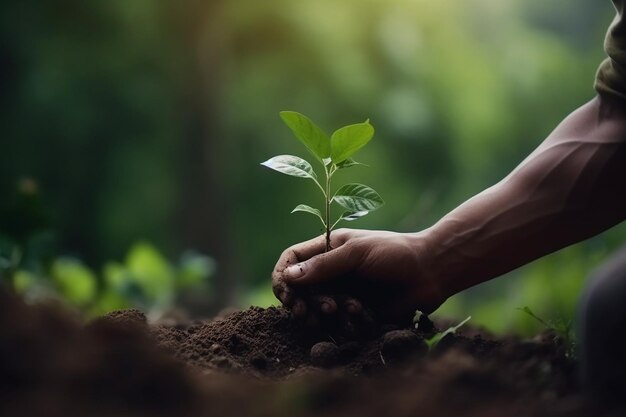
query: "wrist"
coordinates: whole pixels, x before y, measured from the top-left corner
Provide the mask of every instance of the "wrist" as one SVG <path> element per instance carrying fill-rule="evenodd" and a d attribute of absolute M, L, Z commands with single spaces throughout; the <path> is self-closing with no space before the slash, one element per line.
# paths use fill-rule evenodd
<path fill-rule="evenodd" d="M 436 305 L 433 309 L 437 307 L 450 297 L 458 292 L 454 287 L 450 277 L 452 276 L 448 270 L 448 262 L 442 259 L 442 246 L 433 227 L 414 233 L 410 234 L 417 264 L 417 279 L 426 284 L 433 300 L 437 300 Z"/>

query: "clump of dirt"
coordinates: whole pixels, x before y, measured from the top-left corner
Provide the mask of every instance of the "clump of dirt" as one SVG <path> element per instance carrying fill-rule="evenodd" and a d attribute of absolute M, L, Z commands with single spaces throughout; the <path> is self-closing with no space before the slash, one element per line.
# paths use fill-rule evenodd
<path fill-rule="evenodd" d="M 394 363 L 394 362 L 399 363 L 411 358 L 417 359 L 423 357 L 428 351 L 428 346 L 424 339 L 420 337 L 412 331 L 408 330 L 396 330 L 386 333 L 383 337 L 383 343 L 381 347 L 381 354 L 383 358 L 386 358 L 387 362 Z"/>
<path fill-rule="evenodd" d="M 30 306 L 0 289 L 0 415 L 14 416 L 49 417 L 78 415 L 101 416 L 295 416 L 336 416 L 357 415 L 364 417 L 420 415 L 434 417 L 455 415 L 474 416 L 536 416 L 567 417 L 603 415 L 603 411 L 585 400 L 579 391 L 575 378 L 576 362 L 564 356 L 564 350 L 550 333 L 531 340 L 508 338 L 495 339 L 475 328 L 469 327 L 443 338 L 435 348 L 427 350 L 423 334 L 408 326 L 371 326 L 365 331 L 350 331 L 342 335 L 339 328 L 313 331 L 296 321 L 282 308 L 255 308 L 234 312 L 211 321 L 169 326 L 149 326 L 141 312 L 132 310 L 111 313 L 84 326 L 78 319 L 54 306 Z"/>
<path fill-rule="evenodd" d="M 341 350 L 335 343 L 329 342 L 319 342 L 312 346 L 310 352 L 310 358 L 313 365 L 325 368 L 330 368 L 338 364 L 341 357 Z"/>
<path fill-rule="evenodd" d="M 300 365 L 308 364 L 308 346 L 312 337 L 306 330 L 292 319 L 287 311 L 277 308 L 262 309 L 254 307 L 248 310 L 234 312 L 210 322 L 200 322 L 187 327 L 175 327 L 157 326 L 152 329 L 152 333 L 160 345 L 168 349 L 177 357 L 192 367 L 242 373 L 241 372 L 275 377 L 285 375 Z"/>
<path fill-rule="evenodd" d="M 326 368 L 339 368 L 352 375 L 368 373 L 385 367 L 385 360 L 381 355 L 381 347 L 385 342 L 387 346 L 385 354 L 387 360 L 397 362 L 410 356 L 407 351 L 416 348 L 422 357 L 426 346 L 422 338 L 424 333 L 406 329 L 386 332 L 387 328 L 370 321 L 366 323 L 356 323 L 348 321 L 338 321 L 332 326 L 311 328 L 292 318 L 289 312 L 283 308 L 271 307 L 267 309 L 253 307 L 244 311 L 237 311 L 212 321 L 196 323 L 188 327 L 156 326 L 150 330 L 161 346 L 169 350 L 178 358 L 194 368 L 251 374 L 261 377 L 277 378 L 308 371 L 311 365 Z M 433 326 L 423 325 L 431 331 Z M 385 339 L 385 334 L 391 335 Z"/>
<path fill-rule="evenodd" d="M 86 327 L 58 306 L 52 305 L 29 306 L 0 288 L 0 416 L 33 416 L 60 417 L 85 415 L 94 416 L 156 416 L 185 415 L 200 409 L 198 384 L 190 374 L 184 371 L 179 362 L 170 357 L 154 344 L 147 331 L 137 331 L 135 326 L 120 325 L 119 315 L 99 320 Z"/>

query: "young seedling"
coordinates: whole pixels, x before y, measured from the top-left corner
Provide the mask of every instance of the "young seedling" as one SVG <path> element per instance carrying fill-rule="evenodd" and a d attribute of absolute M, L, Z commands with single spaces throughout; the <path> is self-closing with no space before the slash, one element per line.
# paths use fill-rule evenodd
<path fill-rule="evenodd" d="M 326 242 L 326 251 L 331 250 L 330 238 L 332 231 L 340 221 L 352 221 L 362 217 L 384 205 L 384 202 L 377 192 L 364 184 L 352 183 L 341 186 L 338 190 L 332 193 L 332 178 L 337 171 L 358 165 L 362 165 L 351 158 L 353 154 L 363 147 L 373 138 L 374 130 L 368 119 L 362 123 L 345 126 L 337 130 L 329 137 L 316 125 L 304 115 L 291 111 L 283 111 L 279 115 L 287 126 L 324 168 L 324 177 L 321 183 L 311 164 L 305 160 L 296 156 L 288 155 L 276 156 L 262 163 L 262 165 L 287 175 L 311 180 L 316 184 L 324 198 L 324 212 L 304 204 L 297 205 L 291 212 L 299 212 L 309 213 L 319 218 L 325 230 Z M 335 221 L 331 221 L 331 206 L 334 202 L 345 210 Z"/>
<path fill-rule="evenodd" d="M 438 333 L 431 338 L 425 341 L 428 345 L 429 349 L 433 349 L 443 338 L 449 334 L 454 334 L 472 318 L 469 316 L 457 325 L 449 328 L 443 332 Z"/>
<path fill-rule="evenodd" d="M 557 321 L 545 320 L 536 315 L 527 305 L 522 308 L 517 308 L 517 310 L 522 311 L 543 325 L 546 329 L 554 331 L 558 337 L 562 338 L 565 348 L 565 355 L 570 358 L 575 356 L 576 343 L 572 328 L 572 321 L 570 320 L 558 319 Z"/>

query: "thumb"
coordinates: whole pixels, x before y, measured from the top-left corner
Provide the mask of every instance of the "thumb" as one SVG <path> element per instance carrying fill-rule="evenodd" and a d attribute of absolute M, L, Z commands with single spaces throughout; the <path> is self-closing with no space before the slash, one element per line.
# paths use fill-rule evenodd
<path fill-rule="evenodd" d="M 355 270 L 360 262 L 360 257 L 355 253 L 353 245 L 345 244 L 328 252 L 315 256 L 303 262 L 290 266 L 284 270 L 283 278 L 287 283 L 297 285 L 307 285 L 320 283 L 325 281 L 332 280 Z"/>

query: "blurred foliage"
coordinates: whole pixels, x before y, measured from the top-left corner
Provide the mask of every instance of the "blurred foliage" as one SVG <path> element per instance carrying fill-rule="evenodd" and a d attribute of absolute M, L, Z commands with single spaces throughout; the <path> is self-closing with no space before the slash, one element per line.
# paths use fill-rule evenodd
<path fill-rule="evenodd" d="M 135 243 L 127 253 L 124 262 L 107 262 L 99 275 L 75 257 L 58 256 L 54 238 L 42 238 L 42 236 L 52 236 L 48 222 L 40 220 L 46 217 L 44 203 L 40 200 L 37 184 L 31 179 L 20 180 L 14 194 L 7 194 L 9 203 L 4 206 L 0 216 L 3 226 L 0 235 L 0 283 L 4 283 L 31 301 L 50 299 L 58 299 L 90 316 L 103 314 L 116 309 L 136 307 L 158 316 L 167 312 L 174 307 L 178 296 L 187 290 L 200 291 L 208 295 L 211 291 L 210 278 L 214 275 L 216 267 L 212 258 L 193 252 L 184 253 L 177 265 L 172 264 L 152 245 L 146 242 Z"/>
<path fill-rule="evenodd" d="M 75 274 L 78 283 L 67 297 L 79 304 L 89 296 L 91 275 L 72 260 L 52 258 L 43 250 L 52 246 L 93 266 L 123 257 L 124 250 L 140 237 L 163 249 L 167 258 L 189 246 L 213 255 L 220 267 L 214 278 L 216 297 L 227 303 L 228 286 L 238 290 L 239 300 L 265 304 L 273 301 L 267 279 L 279 254 L 285 247 L 320 233 L 317 226 L 277 209 L 267 196 L 291 207 L 301 201 L 315 206 L 313 191 L 295 188 L 288 179 L 262 175 L 258 163 L 279 152 L 305 156 L 278 119 L 278 110 L 292 109 L 307 113 L 325 129 L 370 117 L 377 128 L 376 136 L 359 160 L 373 167 L 342 173 L 341 181 L 360 180 L 382 191 L 387 207 L 363 220 L 360 227 L 412 231 L 427 227 L 463 200 L 499 180 L 527 155 L 565 115 L 593 96 L 593 73 L 603 58 L 602 39 L 614 11 L 609 1 L 563 0 L 470 0 L 455 3 L 430 0 L 327 0 L 209 1 L 189 0 L 84 2 L 68 0 L 52 3 L 25 0 L 0 4 L 1 110 L 0 196 L 10 195 L 20 177 L 36 179 L 50 212 L 49 219 L 32 212 L 38 232 L 21 237 L 19 224 L 3 211 L 0 234 L 20 240 L 18 247 L 44 261 L 48 269 L 31 264 L 25 271 L 39 277 L 58 261 L 56 272 Z M 474 316 L 473 322 L 497 330 L 534 331 L 537 325 L 515 309 L 527 305 L 543 317 L 570 316 L 587 273 L 623 241 L 624 228 L 616 228 L 600 237 L 555 254 L 452 299 L 441 309 L 441 315 Z M 123 264 L 107 263 L 102 274 L 97 274 L 99 303 L 121 306 L 116 294 L 133 294 L 136 303 L 169 304 L 176 289 L 175 269 L 149 248 L 134 247 Z M 15 251 L 15 242 L 0 240 L 0 259 L 6 270 L 25 254 Z M 31 210 L 25 193 L 13 207 L 19 212 Z M 68 279 L 51 277 L 56 289 L 66 288 Z M 125 275 L 133 275 L 132 284 L 121 284 Z M 15 281 L 30 281 L 21 271 Z"/>
<path fill-rule="evenodd" d="M 169 312 L 176 304 L 178 295 L 189 289 L 210 294 L 211 290 L 209 278 L 213 275 L 215 268 L 214 262 L 211 258 L 194 253 L 185 253 L 177 265 L 170 264 L 151 244 L 140 242 L 132 246 L 123 263 L 109 262 L 103 267 L 101 275 L 97 274 L 79 260 L 67 257 L 56 258 L 51 264 L 47 273 L 39 274 L 23 269 L 17 269 L 8 280 L 16 291 L 31 301 L 43 300 L 52 298 L 61 300 L 91 316 L 104 314 L 113 310 L 133 307 L 141 309 L 156 317 Z"/>

